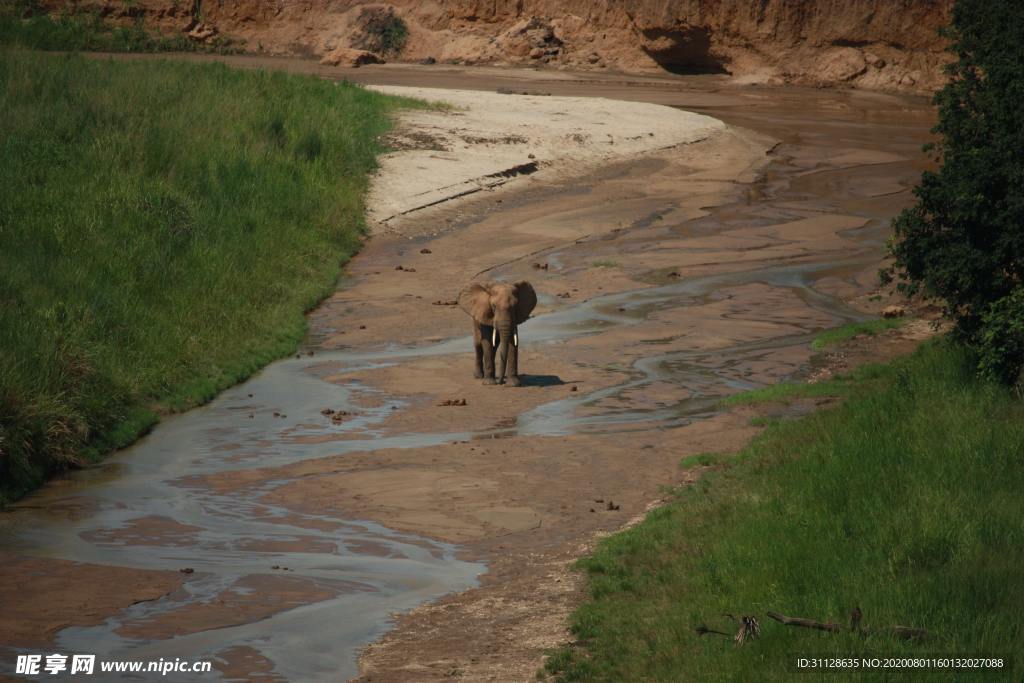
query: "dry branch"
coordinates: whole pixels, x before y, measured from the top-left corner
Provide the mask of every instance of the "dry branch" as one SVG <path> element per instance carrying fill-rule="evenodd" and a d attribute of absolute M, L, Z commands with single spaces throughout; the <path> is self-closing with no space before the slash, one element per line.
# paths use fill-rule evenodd
<path fill-rule="evenodd" d="M 774 612 L 767 612 L 768 617 L 785 625 L 816 629 L 829 632 L 838 632 L 842 629 L 838 624 L 828 623 L 797 617 L 790 617 Z"/>

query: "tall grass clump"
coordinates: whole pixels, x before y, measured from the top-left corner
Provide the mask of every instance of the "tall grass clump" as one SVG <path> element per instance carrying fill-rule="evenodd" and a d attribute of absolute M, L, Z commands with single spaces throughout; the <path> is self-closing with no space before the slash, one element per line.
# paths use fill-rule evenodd
<path fill-rule="evenodd" d="M 390 110 L 413 103 L 314 78 L 167 62 L 121 63 L 9 50 L 0 52 L 0 500 L 9 499 L 39 484 L 46 475 L 133 439 L 163 411 L 183 409 L 203 401 L 295 347 L 305 330 L 303 313 L 331 291 L 340 267 L 358 246 L 363 227 L 363 198 Z"/>
<path fill-rule="evenodd" d="M 987 679 L 1020 680 L 1024 670 L 1020 644 L 1024 631 L 1024 527 L 1021 523 L 1020 491 L 1024 489 L 1024 406 L 1002 385 L 977 379 L 974 358 L 946 341 L 927 345 L 910 358 L 891 365 L 884 377 L 874 372 L 871 391 L 851 392 L 840 407 L 796 420 L 776 421 L 725 469 L 707 475 L 632 529 L 605 539 L 591 556 L 578 563 L 589 577 L 590 599 L 576 611 L 571 624 L 579 645 L 554 652 L 547 666 L 561 680 L 625 681 L 790 680 L 797 655 L 848 657 L 868 655 L 995 655 L 1009 662 L 1001 672 L 986 670 Z M 853 608 L 860 607 L 867 627 L 902 625 L 927 629 L 932 637 L 919 642 L 898 640 L 883 632 L 833 634 L 784 626 L 765 617 L 767 611 L 848 625 Z M 735 634 L 738 625 L 725 615 L 755 615 L 761 623 L 762 637 L 737 648 L 729 637 L 697 634 L 698 625 Z M 875 674 L 884 680 L 918 680 L 921 670 Z M 965 671 L 942 680 L 976 679 L 978 671 Z"/>

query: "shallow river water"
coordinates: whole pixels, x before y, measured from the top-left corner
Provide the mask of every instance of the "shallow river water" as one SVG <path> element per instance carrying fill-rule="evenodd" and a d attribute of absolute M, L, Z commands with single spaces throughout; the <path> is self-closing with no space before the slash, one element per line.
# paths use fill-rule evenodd
<path fill-rule="evenodd" d="M 289 680 L 339 680 L 355 674 L 357 651 L 387 630 L 390 614 L 475 585 L 485 566 L 459 559 L 456 546 L 389 530 L 372 522 L 295 512 L 240 494 L 190 485 L 194 478 L 237 468 L 268 467 L 350 452 L 419 447 L 474 438 L 519 435 L 543 436 L 630 430 L 638 424 L 676 425 L 712 414 L 720 397 L 761 384 L 750 372 L 764 355 L 784 349 L 806 349 L 819 329 L 866 318 L 842 301 L 836 288 L 815 286 L 824 279 L 864 290 L 863 271 L 877 261 L 890 218 L 910 200 L 908 191 L 921 171 L 921 148 L 932 115 L 924 102 L 887 96 L 787 90 L 718 91 L 716 81 L 666 81 L 649 86 L 586 79 L 544 85 L 556 94 L 596 94 L 676 104 L 779 139 L 766 172 L 733 203 L 710 208 L 707 216 L 678 225 L 643 225 L 649 206 L 637 205 L 630 249 L 656 248 L 659 240 L 712 236 L 726 230 L 798 220 L 815 211 L 861 216 L 868 222 L 848 235 L 857 247 L 837 257 L 757 264 L 749 269 L 662 282 L 658 286 L 595 297 L 530 322 L 529 344 L 569 343 L 612 327 L 636 325 L 659 311 L 709 302 L 724 288 L 754 283 L 788 291 L 829 322 L 708 351 L 665 351 L 653 342 L 643 357 L 624 368 L 625 383 L 553 401 L 522 413 L 515 424 L 478 432 L 393 434 L 377 427 L 406 404 L 401 396 L 380 396 L 372 409 L 350 399 L 373 389 L 337 381 L 337 374 L 466 351 L 469 342 L 463 334 L 439 343 L 324 352 L 312 337 L 302 356 L 280 361 L 201 408 L 165 420 L 137 444 L 30 497 L 0 516 L 0 549 L 32 555 L 144 569 L 192 569 L 184 593 L 133 606 L 97 626 L 65 628 L 56 637 L 56 651 L 96 653 L 125 659 L 168 658 L 207 659 L 235 645 L 251 648 L 273 662 L 276 673 Z M 257 581 L 240 588 L 239 579 L 266 575 L 300 580 L 324 594 L 320 599 L 173 638 L 132 627 L 162 613 L 216 600 L 225 590 L 274 590 Z M 658 381 L 685 386 L 686 397 L 654 409 L 631 409 L 628 400 L 615 400 Z M 492 88 L 503 84 L 491 77 L 440 76 L 429 85 Z M 308 420 L 327 404 L 359 415 L 337 426 Z M 773 379 L 804 374 L 812 368 L 803 363 L 773 370 Z M 401 71 L 376 76 L 383 82 L 407 83 Z M 873 151 L 870 163 L 858 163 L 851 150 Z M 138 520 L 174 520 L 171 527 L 151 527 Z M 848 162 L 828 158 L 828 148 L 848 155 Z M 359 432 L 359 438 L 337 439 L 347 432 Z M 546 256 L 557 264 L 558 250 Z"/>

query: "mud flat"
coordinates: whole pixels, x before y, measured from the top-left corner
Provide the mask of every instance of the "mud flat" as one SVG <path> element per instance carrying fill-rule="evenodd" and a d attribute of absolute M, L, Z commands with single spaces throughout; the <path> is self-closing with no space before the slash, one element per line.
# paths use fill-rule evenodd
<path fill-rule="evenodd" d="M 21 574 L 0 579 L 2 603 L 16 612 L 37 604 L 49 615 L 35 631 L 0 632 L 4 657 L 42 645 L 133 658 L 152 656 L 214 659 L 226 678 L 333 680 L 354 674 L 372 680 L 532 680 L 545 649 L 566 641 L 565 618 L 582 589 L 566 565 L 602 534 L 619 529 L 657 503 L 663 487 L 687 481 L 677 462 L 685 455 L 740 447 L 756 430 L 742 412 L 721 412 L 715 402 L 729 393 L 814 371 L 809 341 L 819 330 L 870 316 L 871 310 L 849 305 L 870 288 L 889 220 L 910 198 L 932 113 L 921 100 L 825 91 L 722 89 L 707 79 L 628 84 L 568 79 L 543 82 L 551 97 L 599 95 L 695 108 L 727 124 L 684 143 L 610 159 L 576 173 L 531 173 L 498 191 L 480 190 L 391 218 L 351 265 L 337 293 L 311 314 L 308 347 L 199 410 L 166 421 L 141 443 L 98 466 L 51 484 L 0 518 L 0 546 L 14 562 L 41 563 L 52 576 L 45 592 Z M 523 388 L 487 387 L 472 378 L 468 317 L 448 303 L 474 278 L 530 279 L 541 297 L 534 318 L 521 327 Z M 65 607 L 76 582 L 101 576 L 105 567 L 138 596 Z M 493 91 L 529 76 L 465 69 L 455 75 L 462 90 Z M 359 77 L 449 86 L 447 73 L 431 82 L 421 70 L 364 70 Z M 425 150 L 411 143 L 396 155 L 396 168 Z M 415 121 L 403 133 L 416 142 Z"/>

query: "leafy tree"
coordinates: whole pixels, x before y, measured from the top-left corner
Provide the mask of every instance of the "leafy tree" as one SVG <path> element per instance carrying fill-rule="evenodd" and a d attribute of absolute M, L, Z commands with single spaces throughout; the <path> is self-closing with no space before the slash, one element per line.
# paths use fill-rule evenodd
<path fill-rule="evenodd" d="M 1019 0 L 957 0 L 946 36 L 956 60 L 948 67 L 949 81 L 935 96 L 940 121 L 933 130 L 939 137 L 937 144 L 927 147 L 942 162 L 939 171 L 925 173 L 915 192 L 918 203 L 895 218 L 890 250 L 896 261 L 891 272 L 901 276 L 900 289 L 908 294 L 919 293 L 945 301 L 945 314 L 956 323 L 956 336 L 980 351 L 982 373 L 1008 381 L 1016 380 L 1024 362 L 1024 343 L 1000 336 L 1017 334 L 1024 326 L 1012 317 L 1022 315 L 1021 296 L 1006 299 L 1023 286 L 1024 272 L 1024 3 Z"/>

